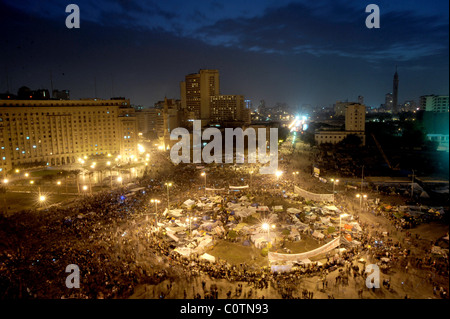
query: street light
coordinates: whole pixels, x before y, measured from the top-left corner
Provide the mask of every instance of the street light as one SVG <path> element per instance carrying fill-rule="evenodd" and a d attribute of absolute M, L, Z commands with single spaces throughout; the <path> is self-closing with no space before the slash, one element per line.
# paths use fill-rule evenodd
<path fill-rule="evenodd" d="M 170 209 L 170 205 L 169 194 L 169 187 L 173 186 L 172 185 L 172 184 L 170 181 L 169 183 L 165 183 L 165 184 L 167 187 L 167 195 L 168 205 L 168 209 Z"/>
<path fill-rule="evenodd" d="M 277 178 L 277 181 L 278 179 L 283 173 L 284 172 L 280 171 L 277 170 L 275 174 Z"/>
<path fill-rule="evenodd" d="M 204 176 L 205 178 L 205 198 L 206 196 L 206 174 L 207 173 L 203 172 L 202 171 L 201 176 Z"/>
<path fill-rule="evenodd" d="M 335 184 L 339 182 L 339 179 L 331 179 L 331 180 L 333 183 L 333 195 L 335 192 Z"/>
<path fill-rule="evenodd" d="M 160 200 L 156 199 L 151 199 L 151 203 L 155 203 L 155 227 L 157 227 L 157 206 L 159 202 L 160 204 Z"/>
<path fill-rule="evenodd" d="M 188 217 L 189 225 L 189 235 L 191 238 L 191 224 L 192 220 L 196 221 L 198 219 L 195 217 Z"/>
<path fill-rule="evenodd" d="M 359 198 L 360 200 L 360 213 L 362 213 L 362 201 L 363 197 L 365 200 L 367 197 L 367 195 L 365 194 L 358 194 L 357 193 L 356 198 Z"/>
<path fill-rule="evenodd" d="M 270 225 L 270 224 L 265 222 L 265 223 L 262 224 L 262 229 L 267 231 L 268 237 L 267 241 L 270 242 L 270 228 L 275 229 L 275 224 Z"/>

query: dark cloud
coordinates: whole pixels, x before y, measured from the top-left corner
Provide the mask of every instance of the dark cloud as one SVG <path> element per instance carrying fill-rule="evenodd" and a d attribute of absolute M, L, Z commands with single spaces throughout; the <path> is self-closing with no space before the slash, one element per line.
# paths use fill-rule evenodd
<path fill-rule="evenodd" d="M 382 14 L 380 30 L 367 30 L 364 25 L 366 15 L 363 7 L 342 6 L 334 1 L 330 6 L 320 2 L 273 7 L 245 17 L 237 14 L 222 14 L 229 9 L 228 2 L 221 2 L 214 8 L 213 1 L 202 7 L 192 2 L 178 1 L 157 2 L 157 8 L 150 2 L 121 1 L 95 2 L 83 1 L 81 28 L 68 30 L 65 26 L 65 6 L 59 2 L 59 7 L 48 7 L 51 1 L 33 4 L 29 10 L 9 6 L 0 1 L 0 28 L 3 32 L 0 41 L 0 92 L 6 89 L 6 69 L 10 79 L 9 84 L 14 92 L 23 84 L 32 88 L 49 87 L 51 71 L 55 88 L 70 89 L 72 98 L 93 97 L 95 77 L 99 97 L 108 98 L 113 94 L 129 97 L 134 104 L 150 105 L 166 97 L 180 98 L 179 84 L 186 74 L 196 72 L 201 68 L 219 69 L 221 76 L 221 90 L 223 94 L 242 94 L 257 103 L 263 98 L 270 104 L 283 101 L 291 105 L 327 105 L 343 99 L 352 100 L 362 94 L 369 105 L 377 106 L 383 102 L 385 94 L 392 90 L 392 76 L 398 63 L 400 76 L 400 99 L 415 99 L 424 94 L 448 94 L 448 22 L 436 17 L 433 12 L 421 15 L 417 11 L 393 10 Z M 50 17 L 37 14 L 45 9 L 50 12 Z M 195 23 L 191 16 L 197 10 L 199 19 Z M 217 19 L 219 13 L 233 18 Z"/>
<path fill-rule="evenodd" d="M 393 12 L 387 12 L 381 16 L 381 29 L 368 29 L 365 25 L 366 14 L 364 5 L 358 8 L 332 4 L 324 10 L 303 4 L 291 4 L 285 7 L 272 10 L 267 10 L 263 16 L 249 19 L 228 19 L 219 21 L 213 25 L 204 27 L 199 31 L 199 37 L 204 41 L 215 45 L 234 46 L 244 50 L 269 53 L 288 54 L 296 54 L 307 53 L 319 56 L 339 56 L 365 59 L 372 61 L 389 60 L 406 61 L 448 52 L 448 23 L 436 23 L 442 20 L 434 16 L 422 16 L 411 11 Z"/>

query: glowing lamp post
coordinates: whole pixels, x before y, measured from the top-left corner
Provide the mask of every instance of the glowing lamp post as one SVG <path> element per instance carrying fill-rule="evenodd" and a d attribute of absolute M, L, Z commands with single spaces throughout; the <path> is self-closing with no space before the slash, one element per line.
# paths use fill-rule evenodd
<path fill-rule="evenodd" d="M 261 227 L 263 230 L 267 231 L 267 235 L 268 237 L 267 241 L 270 242 L 270 228 L 275 229 L 276 226 L 274 224 L 270 225 L 269 223 L 263 223 Z"/>
<path fill-rule="evenodd" d="M 367 197 L 367 195 L 365 194 L 358 194 L 357 193 L 356 198 L 359 198 L 360 202 L 360 213 L 362 213 L 362 202 L 363 198 L 366 199 Z"/>
<path fill-rule="evenodd" d="M 191 231 L 191 223 L 192 221 L 196 221 L 198 219 L 195 217 L 188 217 L 189 225 L 189 236 L 190 238 L 192 234 Z"/>
<path fill-rule="evenodd" d="M 155 227 L 157 227 L 157 206 L 159 202 L 160 204 L 160 200 L 156 199 L 151 199 L 151 203 L 154 203 L 155 205 Z"/>
<path fill-rule="evenodd" d="M 172 184 L 170 181 L 169 183 L 165 183 L 165 184 L 167 188 L 167 201 L 168 205 L 167 205 L 168 207 L 166 208 L 170 209 L 170 205 L 169 192 L 169 187 L 173 186 L 172 185 Z"/>
<path fill-rule="evenodd" d="M 276 171 L 275 175 L 276 175 L 278 181 L 278 178 L 282 175 L 282 171 Z"/>
<path fill-rule="evenodd" d="M 331 179 L 331 180 L 333 183 L 333 195 L 335 192 L 335 183 L 336 185 L 339 181 L 339 179 Z"/>

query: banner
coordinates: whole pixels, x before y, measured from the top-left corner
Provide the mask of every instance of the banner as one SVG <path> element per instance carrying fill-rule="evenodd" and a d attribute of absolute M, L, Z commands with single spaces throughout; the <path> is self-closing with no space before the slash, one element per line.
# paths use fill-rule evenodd
<path fill-rule="evenodd" d="M 249 188 L 249 186 L 247 185 L 245 186 L 229 186 L 230 189 L 242 189 Z"/>
<path fill-rule="evenodd" d="M 299 262 L 302 260 L 308 259 L 315 256 L 328 252 L 334 249 L 340 245 L 340 238 L 338 237 L 330 242 L 318 248 L 308 252 L 297 254 L 285 254 L 275 253 L 269 252 L 268 257 L 270 262 Z"/>
<path fill-rule="evenodd" d="M 334 200 L 334 194 L 317 194 L 309 192 L 300 188 L 296 186 L 294 186 L 294 193 L 298 194 L 298 195 L 303 197 L 307 200 L 311 200 L 321 202 L 333 202 Z"/>

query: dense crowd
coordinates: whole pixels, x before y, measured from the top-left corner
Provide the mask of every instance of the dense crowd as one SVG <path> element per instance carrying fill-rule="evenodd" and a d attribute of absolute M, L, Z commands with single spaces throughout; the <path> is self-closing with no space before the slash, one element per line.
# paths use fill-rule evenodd
<path fill-rule="evenodd" d="M 157 284 L 167 280 L 171 282 L 181 278 L 191 281 L 197 278 L 225 279 L 236 287 L 220 297 L 216 285 L 194 292 L 194 298 L 264 298 L 268 287 L 274 288 L 282 298 L 314 298 L 314 291 L 300 288 L 303 280 L 319 276 L 317 291 L 328 291 L 329 286 L 349 286 L 349 281 L 354 281 L 358 294 L 362 299 L 362 288 L 366 275 L 364 265 L 359 262 L 360 256 L 368 256 L 368 261 L 376 262 L 382 257 L 390 258 L 389 267 L 407 272 L 409 268 L 429 269 L 433 276 L 443 275 L 448 277 L 448 260 L 438 263 L 428 251 L 426 255 L 416 255 L 402 243 L 385 235 L 383 229 L 377 225 L 360 223 L 363 231 L 358 239 L 362 245 L 349 247 L 342 255 L 329 255 L 323 265 L 316 264 L 300 265 L 290 272 L 284 273 L 272 272 L 270 268 L 258 268 L 249 264 L 230 265 L 227 261 L 219 259 L 214 263 L 200 259 L 198 255 L 185 257 L 173 251 L 174 247 L 161 230 L 157 231 L 153 226 L 155 221 L 150 199 L 157 197 L 163 203 L 168 200 L 165 182 L 172 181 L 170 202 L 175 208 L 188 198 L 198 198 L 205 196 L 198 170 L 191 166 L 180 166 L 163 179 L 147 174 L 137 182 L 143 189 L 136 193 L 129 193 L 123 188 L 82 197 L 68 207 L 54 207 L 42 212 L 26 211 L 1 220 L 0 283 L 0 298 L 126 298 L 132 295 L 137 285 L 148 284 Z M 284 197 L 282 190 L 292 188 L 292 181 L 282 182 L 264 177 L 253 181 L 252 189 L 247 195 L 260 196 L 269 207 L 272 200 Z M 218 166 L 208 171 L 211 187 L 218 188 L 249 184 L 249 177 L 239 169 Z M 66 289 L 65 282 L 67 275 L 65 267 L 73 263 L 80 268 L 81 289 Z M 446 290 L 436 282 L 434 292 L 445 298 Z M 224 195 L 227 201 L 237 200 L 241 192 Z M 161 214 L 165 207 L 161 205 L 156 216 L 160 221 L 166 217 Z M 343 211 L 351 211 L 344 200 L 339 205 Z M 332 283 L 329 274 L 334 272 L 338 274 Z M 244 284 L 251 288 L 242 294 Z M 432 283 L 434 278 L 429 277 L 428 281 Z M 328 298 L 335 298 L 330 292 Z M 390 282 L 386 278 L 385 287 Z M 164 298 L 163 292 L 159 297 Z"/>

